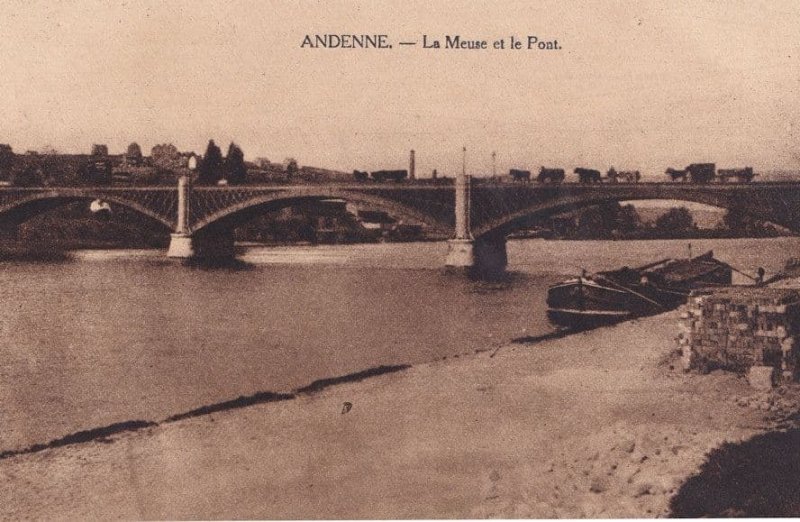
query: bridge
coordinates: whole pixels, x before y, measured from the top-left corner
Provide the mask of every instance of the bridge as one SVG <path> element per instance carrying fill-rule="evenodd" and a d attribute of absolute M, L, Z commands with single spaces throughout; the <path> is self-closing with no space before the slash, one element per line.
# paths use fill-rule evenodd
<path fill-rule="evenodd" d="M 506 262 L 505 238 L 510 232 L 526 226 L 533 219 L 612 201 L 659 199 L 695 202 L 728 209 L 737 208 L 750 215 L 800 232 L 800 183 L 765 183 L 709 184 L 675 183 L 571 184 L 494 183 L 459 175 L 454 184 L 406 183 L 334 183 L 328 184 L 207 187 L 194 187 L 183 177 L 175 187 L 0 187 L 0 222 L 14 225 L 40 213 L 72 201 L 99 199 L 129 208 L 156 221 L 172 233 L 168 255 L 172 257 L 233 256 L 233 230 L 258 214 L 286 207 L 312 206 L 326 200 L 342 200 L 364 207 L 384 210 L 396 218 L 421 224 L 429 231 L 452 237 L 446 265 L 457 267 L 504 267 Z"/>

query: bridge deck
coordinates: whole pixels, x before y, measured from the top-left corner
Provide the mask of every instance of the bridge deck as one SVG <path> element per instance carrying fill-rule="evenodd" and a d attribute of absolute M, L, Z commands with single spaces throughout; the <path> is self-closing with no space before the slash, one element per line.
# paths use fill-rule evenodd
<path fill-rule="evenodd" d="M 525 220 L 605 202 L 650 199 L 683 200 L 725 208 L 736 207 L 757 217 L 800 231 L 800 182 L 783 181 L 739 183 L 642 182 L 634 183 L 572 183 L 546 184 L 518 182 L 501 183 L 490 180 L 475 179 L 471 191 L 471 214 L 472 232 L 475 237 L 490 233 L 506 233 L 524 224 Z M 191 229 L 196 230 L 217 222 L 232 227 L 258 212 L 328 199 L 342 199 L 365 207 L 382 209 L 401 218 L 422 223 L 436 229 L 453 231 L 455 206 L 455 188 L 451 180 L 435 182 L 348 183 L 269 184 L 226 186 L 195 186 L 189 191 L 188 202 Z M 21 220 L 68 200 L 100 198 L 135 209 L 173 228 L 176 224 L 178 207 L 177 188 L 165 186 L 133 187 L 109 186 L 0 187 L 0 218 Z"/>

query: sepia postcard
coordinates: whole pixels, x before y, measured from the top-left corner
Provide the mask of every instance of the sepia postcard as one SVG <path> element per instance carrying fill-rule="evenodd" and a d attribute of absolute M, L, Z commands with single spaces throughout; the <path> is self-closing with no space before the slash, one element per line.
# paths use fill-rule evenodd
<path fill-rule="evenodd" d="M 513 519 L 800 517 L 800 4 L 795 0 L 664 1 L 278 0 L 1 0 L 0 27 L 0 520 Z"/>

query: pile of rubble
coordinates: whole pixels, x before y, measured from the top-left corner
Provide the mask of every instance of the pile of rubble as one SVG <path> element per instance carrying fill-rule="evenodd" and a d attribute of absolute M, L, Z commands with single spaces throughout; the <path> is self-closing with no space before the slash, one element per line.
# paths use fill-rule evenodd
<path fill-rule="evenodd" d="M 767 389 L 779 382 L 795 381 L 800 375 L 800 295 L 797 290 L 759 287 L 729 287 L 720 289 L 697 291 L 690 296 L 681 316 L 679 340 L 684 370 L 696 369 L 703 371 L 718 369 L 747 373 L 750 384 L 757 388 Z"/>

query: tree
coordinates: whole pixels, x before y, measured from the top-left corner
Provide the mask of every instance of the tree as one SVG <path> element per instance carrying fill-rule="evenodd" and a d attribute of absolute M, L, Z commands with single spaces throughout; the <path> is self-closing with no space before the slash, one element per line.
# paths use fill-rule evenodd
<path fill-rule="evenodd" d="M 14 164 L 15 160 L 15 156 L 11 146 L 7 144 L 0 144 L 0 175 L 4 175 L 10 171 Z"/>
<path fill-rule="evenodd" d="M 588 239 L 603 238 L 610 237 L 611 227 L 608 223 L 606 212 L 599 206 L 593 206 L 583 210 L 578 216 L 577 221 L 577 233 L 579 237 Z"/>
<path fill-rule="evenodd" d="M 198 183 L 212 185 L 217 183 L 223 176 L 223 160 L 220 148 L 216 145 L 213 139 L 209 141 L 205 154 L 199 167 L 198 179 Z"/>
<path fill-rule="evenodd" d="M 126 163 L 133 165 L 137 165 L 141 164 L 143 156 L 140 146 L 136 142 L 132 142 L 128 147 L 126 152 L 125 159 Z"/>
<path fill-rule="evenodd" d="M 231 141 L 225 161 L 225 177 L 229 184 L 240 184 L 246 181 L 247 170 L 244 161 L 243 150 Z"/>
<path fill-rule="evenodd" d="M 298 173 L 299 168 L 297 160 L 293 158 L 286 158 L 286 160 L 284 161 L 287 177 L 291 177 Z"/>
<path fill-rule="evenodd" d="M 108 156 L 108 149 L 107 145 L 103 144 L 93 144 L 92 149 L 91 156 Z"/>
<path fill-rule="evenodd" d="M 743 204 L 738 201 L 734 201 L 733 205 L 728 209 L 722 220 L 722 228 L 728 231 L 729 234 L 735 237 L 770 237 L 778 235 L 779 231 L 769 223 L 759 219 L 748 213 Z"/>
<path fill-rule="evenodd" d="M 751 220 L 745 211 L 742 204 L 737 201 L 736 200 L 723 217 L 723 226 L 729 231 L 737 235 L 745 235 L 749 230 L 752 224 Z"/>
<path fill-rule="evenodd" d="M 16 172 L 13 177 L 12 184 L 15 186 L 25 187 L 40 186 L 43 184 L 43 177 L 41 171 L 33 165 L 30 165 Z"/>
<path fill-rule="evenodd" d="M 618 202 L 609 202 L 587 208 L 580 212 L 577 222 L 577 229 L 579 237 L 588 238 L 608 238 L 612 236 L 613 231 L 620 229 L 620 220 L 621 208 Z"/>
<path fill-rule="evenodd" d="M 618 213 L 616 221 L 617 221 L 616 228 L 619 232 L 626 233 L 634 232 L 641 227 L 641 219 L 634 205 L 628 204 L 621 207 Z"/>
<path fill-rule="evenodd" d="M 181 158 L 178 149 L 173 144 L 169 143 L 167 144 L 161 144 L 154 146 L 151 150 L 151 160 L 154 166 L 159 167 L 163 169 L 168 170 L 180 167 Z"/>
<path fill-rule="evenodd" d="M 685 207 L 673 208 L 657 218 L 655 224 L 657 229 L 669 235 L 680 236 L 684 235 L 691 231 L 696 227 L 692 216 L 689 210 Z"/>
<path fill-rule="evenodd" d="M 107 160 L 97 159 L 86 162 L 79 170 L 80 179 L 85 183 L 92 185 L 107 185 L 111 183 L 112 177 L 112 169 L 109 161 Z"/>
<path fill-rule="evenodd" d="M 618 202 L 614 201 L 601 204 L 597 207 L 600 215 L 602 229 L 602 233 L 605 237 L 609 235 L 618 228 L 619 216 L 621 208 Z"/>

